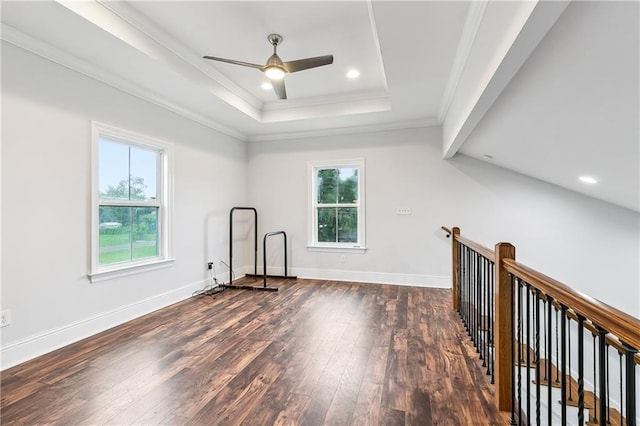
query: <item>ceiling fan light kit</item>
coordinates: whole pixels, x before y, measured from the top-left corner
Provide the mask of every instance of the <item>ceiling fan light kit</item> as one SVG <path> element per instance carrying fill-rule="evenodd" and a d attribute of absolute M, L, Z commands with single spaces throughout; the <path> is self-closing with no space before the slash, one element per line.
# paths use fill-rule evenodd
<path fill-rule="evenodd" d="M 266 68 L 264 72 L 267 78 L 271 79 L 272 80 L 279 80 L 284 78 L 285 72 L 282 68 L 275 66 L 271 66 Z"/>
<path fill-rule="evenodd" d="M 258 69 L 264 73 L 266 77 L 271 80 L 274 91 L 279 99 L 287 99 L 284 81 L 284 74 L 301 71 L 307 69 L 328 65 L 333 63 L 333 55 L 328 55 L 283 62 L 277 54 L 277 47 L 284 39 L 278 34 L 271 34 L 267 37 L 273 48 L 273 53 L 269 58 L 264 66 L 256 64 L 234 60 L 210 56 L 203 56 L 204 59 L 212 60 L 234 64 Z"/>

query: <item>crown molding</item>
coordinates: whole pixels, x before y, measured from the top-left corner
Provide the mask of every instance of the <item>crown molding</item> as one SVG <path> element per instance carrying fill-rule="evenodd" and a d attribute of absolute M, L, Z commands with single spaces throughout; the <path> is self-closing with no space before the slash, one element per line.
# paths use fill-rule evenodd
<path fill-rule="evenodd" d="M 0 38 L 5 41 L 57 64 L 115 88 L 124 92 L 177 114 L 229 136 L 242 140 L 246 140 L 246 135 L 182 106 L 172 102 L 156 93 L 144 89 L 135 83 L 106 71 L 40 40 L 27 35 L 9 25 L 3 23 Z"/>
<path fill-rule="evenodd" d="M 371 91 L 361 92 L 345 95 L 341 95 L 325 96 L 295 100 L 287 100 L 287 102 L 274 102 L 266 105 L 260 120 L 264 123 L 290 121 L 294 120 L 332 116 L 342 116 L 355 114 L 388 111 L 391 109 L 391 102 L 385 90 L 373 90 Z"/>
<path fill-rule="evenodd" d="M 172 66 L 180 73 L 192 79 L 200 80 L 211 93 L 248 115 L 255 119 L 259 118 L 262 102 L 257 98 L 218 71 L 208 63 L 204 61 L 201 56 L 168 34 L 152 21 L 132 7 L 124 2 L 118 2 L 99 0 L 94 1 L 112 13 L 158 45 L 171 53 L 173 57 L 166 57 L 165 62 Z M 202 76 L 214 81 L 216 85 L 212 87 L 210 82 L 202 80 Z M 184 62 L 190 68 L 184 68 L 183 64 L 176 63 L 176 59 Z M 194 75 L 193 70 L 197 71 L 200 75 Z"/>
<path fill-rule="evenodd" d="M 477 0 L 470 3 L 468 12 L 456 53 L 448 81 L 445 88 L 438 116 L 438 121 L 443 122 L 447 114 L 455 93 L 468 60 L 472 47 L 475 42 L 478 31 L 488 4 L 488 0 Z"/>
<path fill-rule="evenodd" d="M 285 111 L 291 109 L 347 103 L 353 101 L 360 101 L 384 99 L 389 99 L 387 91 L 383 89 L 374 89 L 365 91 L 353 92 L 345 94 L 329 95 L 319 96 L 311 98 L 289 99 L 285 102 L 279 101 L 266 102 L 263 108 L 263 112 L 270 112 Z"/>
<path fill-rule="evenodd" d="M 437 127 L 441 125 L 434 117 L 426 119 L 370 125 L 315 130 L 309 131 L 280 133 L 257 135 L 247 137 L 247 142 L 253 143 L 277 141 L 297 139 L 304 139 L 316 137 L 336 136 L 397 130 L 417 128 L 422 128 Z"/>

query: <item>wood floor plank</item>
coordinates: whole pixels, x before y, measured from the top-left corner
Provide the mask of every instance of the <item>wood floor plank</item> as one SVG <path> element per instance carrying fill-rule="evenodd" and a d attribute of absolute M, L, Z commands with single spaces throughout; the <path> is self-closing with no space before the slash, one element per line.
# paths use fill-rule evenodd
<path fill-rule="evenodd" d="M 382 384 L 377 384 L 365 379 L 361 385 L 360 389 L 352 417 L 351 424 L 361 426 L 378 425 L 382 424 L 381 413 L 382 389 Z"/>
<path fill-rule="evenodd" d="M 450 290 L 315 280 L 273 280 L 269 283 L 280 288 L 278 292 L 228 290 L 218 294 L 186 300 L 2 372 L 1 379 L 0 424 L 83 424 L 304 425 L 462 425 L 505 424 L 493 401 L 493 389 L 452 307 Z M 260 280 L 246 280 L 246 284 L 261 284 Z"/>
<path fill-rule="evenodd" d="M 292 426 L 300 424 L 299 418 L 305 406 L 309 403 L 310 397 L 306 395 L 291 393 L 289 394 L 280 410 L 278 416 L 274 422 L 274 425 L 281 426 Z M 253 425 L 253 423 L 249 423 L 249 425 Z"/>
<path fill-rule="evenodd" d="M 325 419 L 325 424 L 345 425 L 349 423 L 355 409 L 367 363 L 371 351 L 371 347 L 363 346 L 354 348 L 347 363 L 339 382 L 338 387 L 330 406 Z"/>

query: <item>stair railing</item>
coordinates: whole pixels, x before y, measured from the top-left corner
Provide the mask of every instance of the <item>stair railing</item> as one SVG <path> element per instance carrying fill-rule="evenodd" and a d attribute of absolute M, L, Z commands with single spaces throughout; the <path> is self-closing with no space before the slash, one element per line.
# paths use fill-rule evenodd
<path fill-rule="evenodd" d="M 459 228 L 442 228 L 452 240 L 452 263 L 453 303 L 495 386 L 496 401 L 499 409 L 511 413 L 511 424 L 615 424 L 633 426 L 638 425 L 638 374 L 635 367 L 640 363 L 640 320 L 515 261 L 515 247 L 508 243 L 497 243 L 494 251 L 461 236 Z M 560 389 L 560 396 L 555 396 L 553 389 Z M 618 372 L 610 365 L 618 363 Z M 569 406 L 575 413 L 570 416 Z"/>

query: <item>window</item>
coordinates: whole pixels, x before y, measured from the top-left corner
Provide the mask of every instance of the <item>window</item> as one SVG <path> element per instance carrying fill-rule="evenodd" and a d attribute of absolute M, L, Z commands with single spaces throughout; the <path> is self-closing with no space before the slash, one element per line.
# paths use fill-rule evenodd
<path fill-rule="evenodd" d="M 92 122 L 93 156 L 92 219 L 92 257 L 90 279 L 96 281 L 165 266 L 171 261 L 170 226 L 171 203 L 170 194 L 171 173 L 170 164 L 173 145 L 102 124 Z"/>
<path fill-rule="evenodd" d="M 364 159 L 323 162 L 309 162 L 310 184 L 310 205 L 309 246 L 313 248 L 344 249 L 365 251 L 364 217 Z"/>

